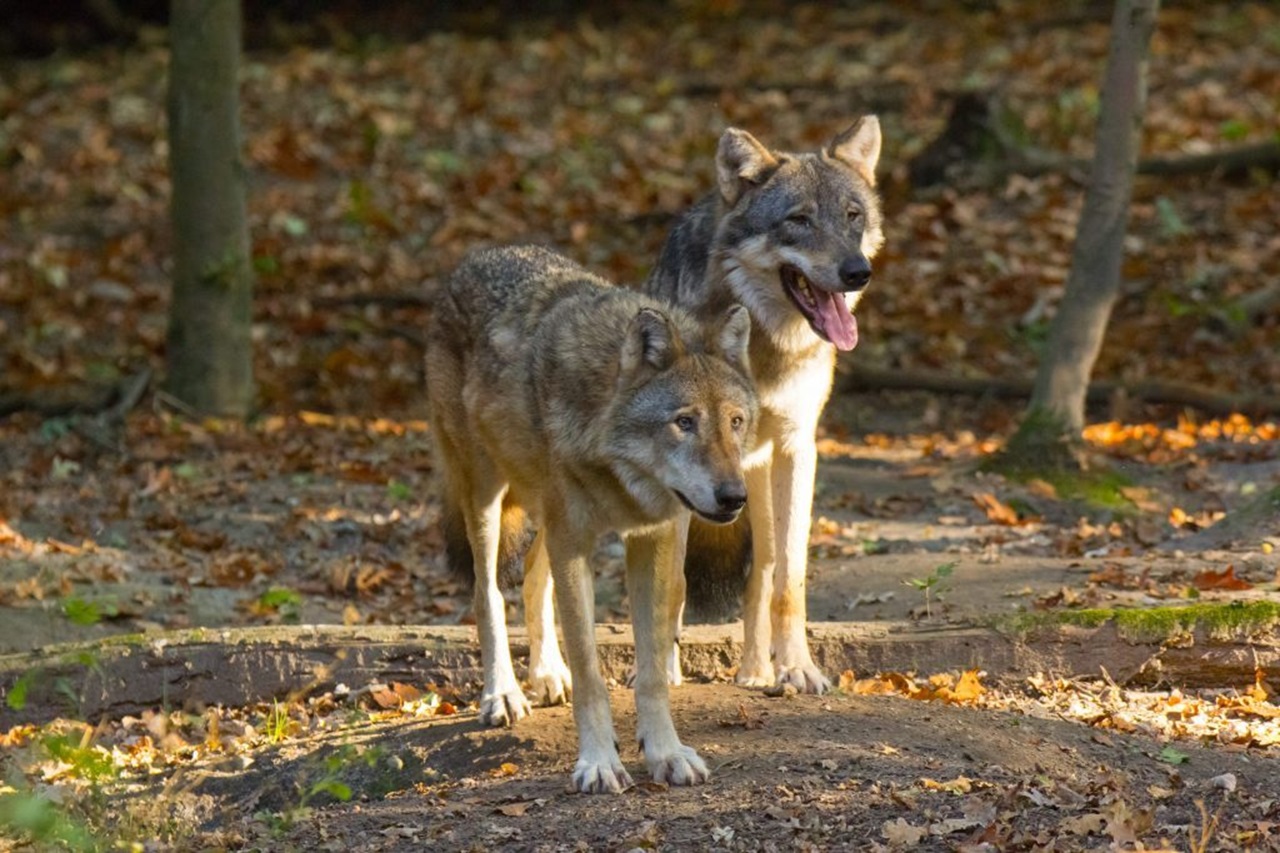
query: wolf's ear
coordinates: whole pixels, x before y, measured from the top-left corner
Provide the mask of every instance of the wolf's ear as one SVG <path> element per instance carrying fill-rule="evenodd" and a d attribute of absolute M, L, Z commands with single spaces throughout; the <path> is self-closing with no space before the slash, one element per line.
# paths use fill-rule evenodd
<path fill-rule="evenodd" d="M 855 169 L 868 183 L 875 186 L 875 169 L 880 155 L 882 139 L 880 126 L 877 116 L 869 115 L 861 118 L 850 127 L 836 137 L 829 146 L 826 153 L 832 158 L 841 161 Z"/>
<path fill-rule="evenodd" d="M 719 353 L 733 365 L 749 375 L 749 358 L 748 353 L 751 325 L 750 317 L 745 307 L 738 305 L 734 305 L 726 311 L 715 334 L 715 346 Z"/>
<path fill-rule="evenodd" d="M 670 366 L 683 351 L 682 344 L 675 329 L 666 315 L 652 308 L 641 308 L 630 322 L 622 348 L 620 364 L 620 377 L 627 380 L 643 369 L 663 370 Z"/>
<path fill-rule="evenodd" d="M 722 135 L 719 142 L 716 158 L 717 175 L 720 192 L 726 203 L 732 206 L 739 199 L 746 185 L 761 183 L 778 164 L 773 155 L 750 134 L 745 131 L 730 127 Z"/>

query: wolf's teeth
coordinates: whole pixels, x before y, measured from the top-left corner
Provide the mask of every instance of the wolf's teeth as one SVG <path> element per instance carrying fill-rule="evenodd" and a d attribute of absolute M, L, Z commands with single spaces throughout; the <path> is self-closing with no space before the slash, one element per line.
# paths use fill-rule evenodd
<path fill-rule="evenodd" d="M 798 289 L 801 294 L 805 296 L 807 301 L 811 304 L 815 301 L 808 281 L 803 275 L 797 275 Z"/>

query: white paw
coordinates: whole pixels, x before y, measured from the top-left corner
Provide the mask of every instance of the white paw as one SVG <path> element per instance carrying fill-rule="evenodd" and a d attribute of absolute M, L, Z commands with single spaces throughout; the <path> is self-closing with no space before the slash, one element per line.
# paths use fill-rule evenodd
<path fill-rule="evenodd" d="M 530 691 L 534 702 L 540 705 L 548 706 L 568 703 L 572 695 L 572 682 L 571 675 L 567 667 L 562 663 L 557 667 L 540 667 L 536 670 L 531 670 L 529 676 Z"/>
<path fill-rule="evenodd" d="M 573 783 L 576 790 L 583 793 L 619 793 L 633 785 L 633 781 L 617 756 L 599 761 L 581 758 L 577 762 L 573 775 Z"/>
<path fill-rule="evenodd" d="M 780 686 L 789 684 L 796 688 L 800 693 L 822 694 L 829 692 L 831 688 L 831 682 L 811 661 L 798 665 L 792 666 L 778 665 L 776 684 Z"/>
<path fill-rule="evenodd" d="M 646 753 L 646 761 L 655 782 L 668 784 L 674 786 L 689 786 L 705 783 L 710 775 L 709 769 L 694 749 L 677 743 L 675 748 L 665 754 L 651 757 Z"/>
<path fill-rule="evenodd" d="M 480 719 L 486 725 L 495 727 L 508 726 L 531 713 L 531 704 L 519 688 L 502 692 L 497 692 L 483 695 L 480 704 Z"/>
<path fill-rule="evenodd" d="M 767 661 L 762 663 L 751 663 L 744 661 L 739 667 L 735 679 L 738 684 L 743 686 L 760 688 L 772 686 L 775 682 L 775 675 L 773 665 Z"/>

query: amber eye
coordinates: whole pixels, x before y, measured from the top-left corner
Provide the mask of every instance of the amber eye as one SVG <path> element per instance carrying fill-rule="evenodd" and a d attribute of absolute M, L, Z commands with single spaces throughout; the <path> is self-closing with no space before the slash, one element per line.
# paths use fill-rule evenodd
<path fill-rule="evenodd" d="M 734 415 L 731 419 L 731 425 L 734 430 L 741 430 L 745 423 L 745 418 L 741 415 Z"/>
<path fill-rule="evenodd" d="M 676 418 L 674 422 L 677 427 L 684 432 L 691 433 L 695 431 L 696 427 L 696 422 L 694 418 L 688 415 L 681 415 Z"/>

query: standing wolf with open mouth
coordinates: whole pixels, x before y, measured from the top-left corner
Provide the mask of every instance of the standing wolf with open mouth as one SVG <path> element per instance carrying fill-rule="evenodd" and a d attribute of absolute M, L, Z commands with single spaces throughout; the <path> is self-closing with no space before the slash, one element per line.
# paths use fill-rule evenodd
<path fill-rule="evenodd" d="M 573 784 L 583 792 L 620 791 L 632 782 L 618 755 L 606 686 L 602 679 L 595 645 L 593 580 L 589 557 L 600 535 L 614 530 L 625 538 L 627 583 L 635 638 L 637 738 L 655 781 L 687 786 L 705 781 L 709 770 L 694 750 L 681 744 L 670 716 L 666 665 L 684 595 L 683 546 L 690 513 L 717 525 L 735 521 L 748 498 L 741 465 L 757 421 L 757 403 L 747 367 L 750 320 L 741 306 L 724 305 L 707 324 L 696 324 L 685 311 L 608 283 L 561 256 L 533 246 L 482 251 L 468 256 L 434 305 L 425 358 L 431 422 L 444 472 L 446 513 L 462 514 L 475 570 L 474 604 L 484 671 L 480 718 L 488 725 L 507 725 L 529 713 L 529 704 L 514 674 L 497 574 L 504 511 L 522 507 L 538 530 L 526 558 L 525 599 L 530 628 L 530 683 L 536 695 L 548 702 L 565 701 L 571 689 L 580 747 Z M 552 612 L 552 587 L 570 664 L 567 671 L 557 645 Z"/>
<path fill-rule="evenodd" d="M 854 349 L 859 337 L 853 310 L 871 277 L 870 261 L 884 242 L 874 172 L 882 146 L 878 118 L 865 116 L 817 153 L 793 154 L 768 150 L 745 131 L 729 128 L 720 139 L 716 160 L 718 190 L 688 211 L 672 231 L 644 290 L 705 320 L 734 304 L 744 305 L 751 315 L 750 364 L 761 406 L 759 427 L 747 461 L 751 563 L 745 594 L 745 645 L 736 680 L 747 685 L 790 684 L 804 692 L 825 693 L 831 683 L 812 661 L 806 635 L 805 579 L 816 464 L 816 428 L 831 389 L 837 352 Z M 706 535 L 696 520 L 690 536 L 686 566 L 692 593 L 709 582 L 729 583 L 747 549 L 725 535 Z"/>

